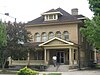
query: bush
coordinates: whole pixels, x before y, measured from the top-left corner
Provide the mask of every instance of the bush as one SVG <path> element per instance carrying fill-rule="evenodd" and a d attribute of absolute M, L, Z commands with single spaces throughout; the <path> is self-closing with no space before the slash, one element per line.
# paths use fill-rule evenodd
<path fill-rule="evenodd" d="M 29 68 L 26 67 L 21 69 L 17 72 L 17 75 L 38 75 L 40 73 L 38 71 L 34 71 Z"/>

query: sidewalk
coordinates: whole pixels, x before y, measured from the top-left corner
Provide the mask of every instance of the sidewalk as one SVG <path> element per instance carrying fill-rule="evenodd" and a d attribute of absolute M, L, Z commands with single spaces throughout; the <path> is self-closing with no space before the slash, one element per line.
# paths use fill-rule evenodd
<path fill-rule="evenodd" d="M 71 70 L 67 72 L 40 72 L 40 74 L 38 75 L 43 75 L 43 73 L 47 73 L 45 74 L 52 73 L 61 73 L 63 75 L 100 75 L 100 69 L 98 70 L 79 70 L 81 71 L 77 70 Z"/>

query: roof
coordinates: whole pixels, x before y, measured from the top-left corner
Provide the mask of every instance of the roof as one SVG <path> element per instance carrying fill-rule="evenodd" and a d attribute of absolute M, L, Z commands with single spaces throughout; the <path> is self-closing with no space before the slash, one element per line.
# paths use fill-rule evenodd
<path fill-rule="evenodd" d="M 74 43 L 70 41 L 71 42 L 67 41 L 66 41 L 57 37 L 55 37 L 43 43 L 39 44 L 39 46 L 42 46 L 54 40 L 58 40 L 67 44 L 71 45 L 75 45 L 75 43 Z"/>
<path fill-rule="evenodd" d="M 40 44 L 44 42 L 35 42 L 31 43 L 26 43 L 23 45 L 29 48 L 35 49 L 36 48 L 40 48 L 39 45 Z"/>
<path fill-rule="evenodd" d="M 78 19 L 86 19 L 86 17 L 82 15 L 72 15 Z"/>
<path fill-rule="evenodd" d="M 42 15 L 39 17 L 31 21 L 30 21 L 24 25 L 32 25 L 36 24 L 35 25 L 42 24 L 46 24 L 50 23 L 48 24 L 57 23 L 69 22 L 80 21 L 77 19 L 78 18 L 70 14 L 61 8 L 56 8 L 58 9 L 52 9 L 46 12 L 43 13 L 56 12 L 61 12 L 63 15 L 60 16 L 57 20 L 53 21 L 44 21 L 44 16 Z"/>

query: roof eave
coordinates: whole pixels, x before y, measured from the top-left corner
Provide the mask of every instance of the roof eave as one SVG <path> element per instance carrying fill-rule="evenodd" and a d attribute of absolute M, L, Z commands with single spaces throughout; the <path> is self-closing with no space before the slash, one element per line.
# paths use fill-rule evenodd
<path fill-rule="evenodd" d="M 46 12 L 48 13 L 44 13 L 40 15 L 48 15 L 53 14 L 57 14 L 64 15 L 60 12 Z"/>
<path fill-rule="evenodd" d="M 79 20 L 77 21 L 64 22 L 53 23 L 43 24 L 33 24 L 25 25 L 25 27 L 37 26 L 41 26 L 52 25 L 57 25 L 64 24 L 68 24 L 81 23 L 83 21 Z"/>

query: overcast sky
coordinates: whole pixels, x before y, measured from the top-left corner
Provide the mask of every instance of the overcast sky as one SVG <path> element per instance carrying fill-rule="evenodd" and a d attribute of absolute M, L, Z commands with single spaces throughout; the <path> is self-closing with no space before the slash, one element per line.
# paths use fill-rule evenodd
<path fill-rule="evenodd" d="M 1 14 L 0 14 L 0 19 L 6 20 L 7 21 L 9 20 L 14 21 L 14 18 L 12 18 L 2 15 L 2 14 L 7 13 L 9 13 L 10 16 L 17 18 L 17 22 L 22 21 L 20 22 L 25 22 L 30 21 L 40 16 L 41 16 L 42 13 L 54 8 L 55 9 L 60 7 L 61 8 L 70 13 L 71 13 L 71 9 L 74 8 L 78 8 L 79 12 L 79 14 L 82 14 L 87 17 L 91 18 L 93 15 L 94 14 L 90 11 L 89 7 L 88 0 L 0 0 L 0 13 L 3 13 Z"/>

